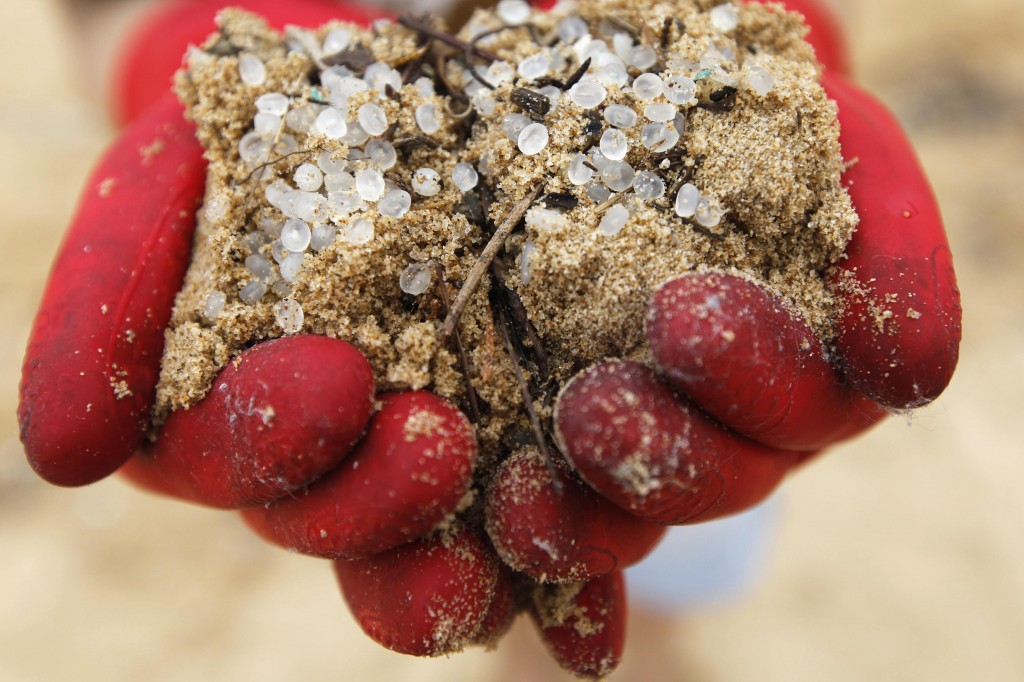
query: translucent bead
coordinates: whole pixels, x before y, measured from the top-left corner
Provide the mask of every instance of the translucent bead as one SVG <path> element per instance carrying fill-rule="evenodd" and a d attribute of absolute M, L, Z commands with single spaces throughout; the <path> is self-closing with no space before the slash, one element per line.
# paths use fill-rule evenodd
<path fill-rule="evenodd" d="M 616 54 L 621 60 L 625 61 L 634 45 L 634 41 L 629 34 L 622 32 L 617 32 L 612 37 L 612 46 Z"/>
<path fill-rule="evenodd" d="M 587 157 L 581 153 L 577 153 L 570 162 L 567 172 L 568 179 L 572 184 L 577 186 L 584 185 L 590 181 L 594 175 L 594 170 L 587 165 L 588 161 Z"/>
<path fill-rule="evenodd" d="M 212 291 L 206 297 L 201 315 L 205 321 L 212 322 L 220 315 L 226 303 L 226 296 L 223 292 L 217 291 Z"/>
<path fill-rule="evenodd" d="M 264 282 L 256 281 L 248 283 L 239 290 L 239 299 L 244 303 L 251 305 L 256 304 L 264 296 L 267 291 L 267 286 Z"/>
<path fill-rule="evenodd" d="M 327 107 L 316 118 L 312 128 L 316 132 L 322 134 L 331 139 L 338 139 L 344 137 L 347 133 L 348 127 L 344 117 L 338 109 L 331 107 Z"/>
<path fill-rule="evenodd" d="M 496 12 L 499 18 L 508 25 L 518 25 L 524 23 L 529 20 L 531 11 L 530 5 L 524 0 L 501 0 L 496 7 Z"/>
<path fill-rule="evenodd" d="M 379 105 L 371 103 L 367 103 L 360 106 L 358 112 L 358 121 L 362 128 L 371 136 L 376 137 L 382 135 L 387 130 L 388 122 L 385 112 Z"/>
<path fill-rule="evenodd" d="M 261 231 L 255 231 L 247 234 L 242 238 L 243 246 L 252 254 L 257 254 L 262 246 L 267 242 L 267 235 Z"/>
<path fill-rule="evenodd" d="M 246 267 L 256 279 L 264 281 L 268 280 L 273 275 L 273 265 L 265 258 L 257 254 L 254 254 L 247 257 L 245 262 Z"/>
<path fill-rule="evenodd" d="M 638 117 L 634 109 L 626 105 L 618 104 L 614 104 L 607 107 L 604 111 L 604 118 L 609 124 L 618 128 L 628 129 L 632 127 L 636 124 Z"/>
<path fill-rule="evenodd" d="M 439 174 L 435 170 L 428 168 L 421 168 L 414 172 L 411 181 L 412 188 L 419 194 L 425 196 L 433 196 L 439 193 L 441 189 L 441 179 Z"/>
<path fill-rule="evenodd" d="M 570 99 L 579 106 L 585 109 L 591 109 L 600 105 L 605 99 L 607 95 L 607 91 L 605 87 L 596 81 L 590 80 L 582 80 L 574 85 L 569 91 Z"/>
<path fill-rule="evenodd" d="M 502 121 L 502 131 L 508 138 L 514 142 L 518 140 L 519 136 L 524 129 L 533 122 L 530 118 L 522 114 L 517 113 L 513 113 L 506 116 Z"/>
<path fill-rule="evenodd" d="M 325 176 L 325 180 L 324 185 L 326 190 L 330 194 L 342 192 L 347 193 L 355 192 L 355 179 L 353 175 L 346 172 L 334 173 Z"/>
<path fill-rule="evenodd" d="M 598 231 L 605 236 L 615 236 L 624 228 L 630 216 L 627 208 L 621 205 L 615 205 L 607 210 L 601 220 L 598 226 Z"/>
<path fill-rule="evenodd" d="M 432 79 L 424 76 L 419 78 L 414 82 L 414 86 L 420 95 L 425 98 L 433 96 L 435 93 L 434 83 Z"/>
<path fill-rule="evenodd" d="M 265 113 L 277 116 L 283 116 L 287 112 L 289 105 L 289 98 L 283 94 L 274 92 L 262 95 L 256 99 L 256 104 L 257 110 L 261 113 Z"/>
<path fill-rule="evenodd" d="M 625 86 L 629 80 L 629 74 L 624 64 L 620 61 L 616 61 L 602 66 L 596 75 L 596 79 L 603 84 L 608 85 Z"/>
<path fill-rule="evenodd" d="M 516 72 L 512 66 L 507 62 L 503 60 L 493 62 L 488 68 L 485 77 L 492 85 L 497 86 L 505 83 L 510 82 L 514 79 Z"/>
<path fill-rule="evenodd" d="M 534 155 L 540 152 L 547 146 L 549 139 L 549 135 L 547 127 L 540 123 L 532 123 L 523 129 L 519 136 L 517 144 L 519 149 L 523 154 L 530 155 Z"/>
<path fill-rule="evenodd" d="M 283 196 L 294 189 L 288 183 L 281 179 L 277 179 L 267 185 L 264 191 L 265 199 L 273 206 L 279 208 L 279 203 Z"/>
<path fill-rule="evenodd" d="M 652 100 L 662 94 L 664 87 L 663 81 L 658 75 L 651 73 L 644 73 L 639 76 L 633 81 L 632 88 L 637 97 L 643 100 Z"/>
<path fill-rule="evenodd" d="M 295 183 L 300 190 L 309 191 L 315 191 L 319 190 L 323 182 L 323 172 L 316 166 L 309 163 L 303 163 L 296 170 L 293 177 Z"/>
<path fill-rule="evenodd" d="M 655 152 L 666 152 L 678 143 L 680 136 L 673 123 L 654 122 L 646 125 L 641 132 L 641 144 Z"/>
<path fill-rule="evenodd" d="M 415 119 L 419 128 L 425 133 L 429 135 L 438 131 L 441 126 L 436 114 L 436 108 L 434 104 L 420 104 L 415 111 Z"/>
<path fill-rule="evenodd" d="M 385 182 L 383 176 L 379 170 L 373 169 L 367 169 L 357 172 L 355 179 L 356 191 L 363 200 L 371 202 L 377 201 L 383 194 L 385 190 Z"/>
<path fill-rule="evenodd" d="M 675 203 L 675 211 L 678 216 L 686 218 L 694 216 L 698 204 L 701 199 L 701 195 L 699 189 L 691 183 L 686 183 L 680 189 L 677 195 Z"/>
<path fill-rule="evenodd" d="M 285 221 L 270 217 L 264 217 L 260 223 L 260 228 L 269 240 L 275 240 L 279 238 Z"/>
<path fill-rule="evenodd" d="M 574 43 L 589 33 L 589 27 L 586 21 L 578 16 L 572 15 L 560 21 L 556 28 L 557 34 L 562 41 L 568 43 Z"/>
<path fill-rule="evenodd" d="M 287 221 L 283 226 L 280 238 L 283 246 L 293 253 L 303 252 L 308 246 L 311 239 L 311 231 L 308 224 L 300 220 L 293 219 Z"/>
<path fill-rule="evenodd" d="M 346 242 L 353 245 L 363 245 L 369 243 L 374 237 L 374 228 L 373 224 L 369 219 L 361 218 L 352 222 L 346 226 L 342 235 L 342 239 Z"/>
<path fill-rule="evenodd" d="M 701 197 L 697 204 L 694 214 L 696 221 L 701 225 L 705 227 L 714 227 L 718 225 L 725 212 L 713 206 L 707 198 Z"/>
<path fill-rule="evenodd" d="M 259 58 L 254 55 L 246 53 L 240 56 L 238 64 L 239 74 L 241 79 L 246 85 L 253 86 L 258 86 L 265 82 L 267 75 L 266 69 L 264 64 Z"/>
<path fill-rule="evenodd" d="M 258 133 L 271 135 L 275 133 L 279 130 L 281 124 L 282 118 L 276 115 L 264 113 L 257 113 L 254 118 L 254 130 Z"/>
<path fill-rule="evenodd" d="M 305 258 L 305 253 L 290 253 L 279 263 L 279 269 L 282 279 L 288 282 L 293 282 L 297 277 L 303 266 Z"/>
<path fill-rule="evenodd" d="M 245 163 L 249 165 L 254 165 L 265 161 L 271 149 L 272 141 L 267 134 L 256 132 L 251 132 L 243 136 L 239 143 L 238 149 L 240 159 Z"/>
<path fill-rule="evenodd" d="M 657 63 L 658 57 L 657 53 L 650 45 L 642 44 L 633 47 L 623 59 L 630 66 L 640 70 L 648 69 L 652 67 Z"/>
<path fill-rule="evenodd" d="M 629 148 L 628 140 L 625 134 L 620 130 L 613 128 L 604 131 L 600 139 L 599 147 L 603 155 L 607 158 L 613 161 L 620 161 L 625 158 Z"/>
<path fill-rule="evenodd" d="M 280 240 L 277 240 L 272 243 L 272 247 L 271 251 L 274 261 L 279 264 L 291 253 L 288 249 L 284 247 Z"/>
<path fill-rule="evenodd" d="M 284 332 L 288 334 L 293 334 L 301 331 L 304 323 L 304 313 L 300 304 L 292 299 L 287 298 L 275 304 L 274 309 L 275 320 Z"/>
<path fill-rule="evenodd" d="M 656 200 L 660 198 L 664 195 L 666 187 L 663 179 L 655 173 L 650 171 L 642 171 L 634 177 L 633 185 L 634 193 L 639 198 L 647 201 Z"/>
<path fill-rule="evenodd" d="M 291 284 L 279 278 L 272 286 L 271 289 L 277 297 L 285 298 L 291 296 L 293 292 L 293 288 Z"/>
<path fill-rule="evenodd" d="M 731 32 L 737 27 L 739 18 L 737 8 L 731 4 L 723 4 L 715 7 L 710 11 L 710 17 L 712 25 L 718 30 L 722 32 Z"/>
<path fill-rule="evenodd" d="M 542 51 L 528 57 L 523 60 L 519 65 L 517 70 L 520 76 L 527 80 L 535 80 L 544 76 L 548 73 L 551 67 L 551 58 L 547 53 Z"/>
<path fill-rule="evenodd" d="M 647 105 L 644 110 L 645 117 L 652 121 L 661 122 L 668 122 L 673 120 L 677 112 L 675 105 L 668 103 L 653 103 Z"/>
<path fill-rule="evenodd" d="M 389 141 L 378 139 L 373 139 L 367 143 L 365 150 L 368 157 L 373 165 L 382 171 L 390 170 L 397 161 L 397 154 L 393 145 Z"/>
<path fill-rule="evenodd" d="M 617 161 L 609 164 L 601 171 L 601 179 L 608 188 L 615 192 L 621 192 L 631 187 L 635 176 L 634 169 L 628 163 L 621 161 Z"/>
<path fill-rule="evenodd" d="M 528 284 L 532 278 L 530 263 L 536 249 L 534 243 L 530 241 L 526 241 L 523 245 L 520 255 L 520 277 L 523 284 Z"/>
<path fill-rule="evenodd" d="M 391 86 L 396 91 L 401 90 L 402 84 L 402 78 L 399 72 L 386 63 L 382 62 L 375 62 L 366 68 L 363 79 L 367 86 L 376 90 L 380 93 L 384 93 L 387 86 Z"/>
<path fill-rule="evenodd" d="M 676 104 L 686 104 L 693 98 L 696 92 L 696 82 L 690 77 L 683 75 L 675 75 L 668 78 L 665 82 L 665 95 L 669 102 Z"/>
<path fill-rule="evenodd" d="M 492 96 L 483 93 L 473 96 L 471 102 L 475 109 L 482 114 L 488 116 L 494 113 L 494 112 L 497 107 L 497 102 Z"/>
<path fill-rule="evenodd" d="M 551 108 L 549 113 L 554 112 L 558 107 L 561 98 L 562 92 L 557 86 L 551 85 L 542 87 L 537 91 L 546 96 L 551 103 Z"/>
<path fill-rule="evenodd" d="M 411 206 L 411 196 L 407 191 L 400 189 L 392 189 L 385 192 L 377 204 L 378 212 L 382 215 L 394 218 L 401 218 L 407 213 Z"/>
<path fill-rule="evenodd" d="M 311 231 L 311 238 L 310 247 L 314 252 L 319 252 L 334 242 L 336 232 L 333 226 L 325 224 L 315 224 Z"/>
<path fill-rule="evenodd" d="M 477 171 L 469 164 L 465 162 L 459 162 L 453 169 L 451 174 L 453 182 L 460 191 L 466 192 L 476 187 L 479 177 Z"/>
<path fill-rule="evenodd" d="M 599 182 L 595 181 L 590 183 L 586 186 L 586 191 L 589 198 L 596 203 L 600 204 L 610 198 L 611 194 L 610 190 Z"/>
<path fill-rule="evenodd" d="M 351 147 L 358 147 L 366 143 L 369 138 L 369 134 L 364 129 L 357 119 L 352 119 L 347 122 L 347 132 L 341 139 L 343 142 Z"/>
<path fill-rule="evenodd" d="M 332 29 L 324 39 L 323 48 L 324 55 L 332 55 L 338 53 L 347 48 L 350 42 L 352 34 L 350 29 L 343 27 Z"/>
<path fill-rule="evenodd" d="M 747 68 L 745 75 L 745 80 L 750 89 L 760 96 L 765 96 L 774 88 L 774 77 L 763 68 L 756 66 L 752 66 Z"/>
<path fill-rule="evenodd" d="M 344 158 L 335 159 L 333 151 L 325 150 L 320 153 L 317 158 L 317 167 L 326 175 L 345 172 L 348 167 L 348 160 Z"/>
<path fill-rule="evenodd" d="M 430 286 L 432 279 L 432 269 L 429 264 L 423 263 L 413 263 L 404 269 L 399 278 L 399 285 L 402 291 L 408 294 L 416 296 L 424 293 Z"/>
<path fill-rule="evenodd" d="M 295 132 L 304 134 L 309 132 L 317 119 L 322 107 L 310 104 L 303 104 L 289 110 L 285 116 L 285 122 L 288 127 Z"/>
<path fill-rule="evenodd" d="M 319 193 L 299 191 L 288 192 L 282 199 L 282 213 L 291 218 L 297 218 L 308 223 L 316 221 L 324 209 L 324 199 Z"/>

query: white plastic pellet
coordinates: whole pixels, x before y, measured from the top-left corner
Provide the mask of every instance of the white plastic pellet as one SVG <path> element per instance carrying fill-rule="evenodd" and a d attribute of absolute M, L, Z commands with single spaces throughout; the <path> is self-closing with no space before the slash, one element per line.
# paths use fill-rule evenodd
<path fill-rule="evenodd" d="M 365 169 L 358 172 L 355 177 L 355 181 L 356 191 L 363 200 L 371 202 L 379 200 L 385 191 L 385 182 L 382 173 L 376 169 Z"/>
<path fill-rule="evenodd" d="M 748 87 L 757 94 L 762 97 L 768 94 L 774 88 L 774 77 L 763 68 L 756 66 L 751 66 L 746 69 L 745 78 Z"/>
<path fill-rule="evenodd" d="M 276 295 L 281 298 L 286 298 L 292 295 L 293 291 L 291 284 L 279 278 L 272 286 L 271 289 L 274 293 Z"/>
<path fill-rule="evenodd" d="M 624 228 L 630 216 L 627 208 L 621 205 L 615 205 L 608 209 L 599 223 L 598 230 L 603 236 L 615 236 Z"/>
<path fill-rule="evenodd" d="M 239 292 L 239 299 L 244 303 L 251 305 L 257 303 L 267 291 L 267 285 L 259 281 L 253 281 L 243 286 Z"/>
<path fill-rule="evenodd" d="M 551 57 L 545 52 L 541 51 L 524 59 L 519 65 L 517 70 L 519 75 L 526 80 L 535 80 L 544 76 L 548 73 L 551 67 Z"/>
<path fill-rule="evenodd" d="M 380 214 L 388 217 L 401 218 L 407 213 L 411 206 L 411 196 L 407 191 L 400 189 L 392 189 L 385 192 L 377 204 L 377 208 Z"/>
<path fill-rule="evenodd" d="M 549 139 L 549 135 L 547 127 L 540 123 L 532 123 L 523 129 L 518 138 L 517 146 L 522 153 L 528 155 L 534 155 L 540 152 L 547 146 Z"/>
<path fill-rule="evenodd" d="M 366 207 L 366 203 L 358 194 L 348 191 L 343 192 L 335 192 L 328 195 L 328 207 L 333 216 L 343 216 L 352 213 L 364 210 Z"/>
<path fill-rule="evenodd" d="M 402 84 L 402 78 L 399 72 L 386 63 L 382 62 L 376 62 L 369 65 L 364 72 L 363 80 L 369 87 L 374 89 L 383 94 L 388 84 L 396 91 L 401 90 Z"/>
<path fill-rule="evenodd" d="M 511 113 L 503 118 L 502 123 L 502 131 L 511 141 L 516 142 L 522 132 L 533 121 L 528 117 L 519 113 Z"/>
<path fill-rule="evenodd" d="M 281 179 L 277 179 L 267 185 L 264 191 L 265 199 L 273 206 L 279 208 L 279 203 L 281 199 L 285 194 L 293 189 L 288 183 Z"/>
<path fill-rule="evenodd" d="M 289 98 L 283 94 L 274 92 L 262 95 L 256 99 L 256 107 L 259 112 L 279 116 L 283 116 L 287 112 L 289 105 Z"/>
<path fill-rule="evenodd" d="M 238 68 L 240 77 L 245 84 L 251 86 L 258 86 L 265 82 L 267 75 L 265 65 L 259 58 L 254 55 L 246 53 L 239 58 Z"/>
<path fill-rule="evenodd" d="M 658 57 L 657 52 L 650 45 L 642 44 L 633 47 L 623 59 L 627 65 L 635 68 L 641 70 L 649 69 L 657 63 Z"/>
<path fill-rule="evenodd" d="M 379 105 L 372 103 L 367 103 L 360 106 L 358 112 L 358 121 L 362 128 L 371 136 L 376 137 L 382 135 L 387 130 L 388 122 L 385 112 Z"/>
<path fill-rule="evenodd" d="M 419 194 L 425 196 L 433 196 L 439 193 L 441 189 L 441 179 L 439 174 L 435 170 L 428 168 L 421 168 L 414 172 L 411 181 L 412 188 Z"/>
<path fill-rule="evenodd" d="M 725 212 L 712 205 L 710 201 L 705 197 L 701 197 L 697 204 L 694 214 L 696 221 L 701 225 L 705 227 L 713 227 L 717 226 Z"/>
<path fill-rule="evenodd" d="M 423 263 L 413 263 L 404 269 L 399 278 L 399 285 L 402 291 L 408 294 L 416 296 L 424 293 L 430 286 L 432 279 L 432 269 L 429 264 Z"/>
<path fill-rule="evenodd" d="M 600 105 L 605 99 L 607 95 L 607 89 L 601 84 L 592 80 L 582 80 L 574 85 L 569 91 L 570 98 L 576 104 L 585 109 L 591 109 Z"/>
<path fill-rule="evenodd" d="M 308 247 L 311 239 L 311 231 L 308 224 L 301 220 L 293 219 L 287 221 L 283 227 L 280 238 L 282 243 L 285 248 L 294 253 L 302 252 Z"/>
<path fill-rule="evenodd" d="M 263 218 L 260 223 L 260 228 L 269 240 L 275 240 L 279 238 L 285 221 L 268 216 Z"/>
<path fill-rule="evenodd" d="M 433 96 L 435 93 L 434 81 L 430 78 L 425 76 L 417 79 L 414 83 L 415 88 L 420 95 L 425 98 Z"/>
<path fill-rule="evenodd" d="M 601 172 L 601 178 L 605 185 L 611 190 L 615 192 L 621 192 L 631 187 L 635 176 L 634 170 L 630 164 L 622 161 L 613 161 L 604 167 Z"/>
<path fill-rule="evenodd" d="M 350 119 L 347 123 L 347 130 L 346 134 L 342 136 L 341 140 L 351 147 L 359 147 L 366 143 L 370 136 L 357 119 Z"/>
<path fill-rule="evenodd" d="M 274 114 L 262 113 L 257 113 L 254 118 L 254 129 L 257 133 L 266 134 L 274 134 L 280 129 L 282 118 Z"/>
<path fill-rule="evenodd" d="M 260 163 L 264 161 L 271 150 L 272 140 L 268 135 L 254 131 L 243 136 L 239 143 L 238 149 L 241 160 L 247 164 L 252 165 Z"/>
<path fill-rule="evenodd" d="M 305 253 L 290 253 L 279 263 L 279 269 L 281 277 L 287 282 L 293 282 L 296 278 L 301 270 L 304 263 L 305 257 Z"/>
<path fill-rule="evenodd" d="M 572 159 L 568 167 L 567 174 L 569 180 L 572 184 L 577 186 L 584 185 L 592 179 L 594 175 L 594 170 L 587 165 L 588 161 L 587 157 L 581 153 L 577 153 Z"/>
<path fill-rule="evenodd" d="M 334 242 L 336 232 L 333 226 L 325 224 L 315 224 L 311 231 L 311 238 L 310 247 L 314 252 L 319 252 Z"/>
<path fill-rule="evenodd" d="M 346 226 L 342 234 L 342 239 L 346 242 L 353 245 L 363 245 L 369 243 L 374 237 L 374 228 L 373 224 L 369 219 L 361 218 L 351 222 Z"/>
<path fill-rule="evenodd" d="M 451 175 L 453 182 L 460 191 L 466 192 L 472 189 L 477 185 L 479 178 L 478 174 L 471 164 L 464 162 L 459 162 L 453 169 Z"/>
<path fill-rule="evenodd" d="M 264 281 L 269 280 L 273 273 L 273 266 L 265 257 L 256 254 L 246 257 L 245 264 L 252 276 L 259 280 Z"/>
<path fill-rule="evenodd" d="M 440 127 L 440 123 L 437 117 L 436 108 L 434 104 L 420 104 L 415 111 L 415 119 L 420 130 L 429 135 L 438 131 Z"/>
<path fill-rule="evenodd" d="M 699 189 L 691 183 L 686 183 L 680 189 L 677 195 L 675 203 L 675 211 L 678 216 L 683 217 L 693 217 L 695 213 L 701 197 Z"/>
<path fill-rule="evenodd" d="M 499 18 L 508 25 L 519 25 L 529 20 L 531 11 L 530 5 L 524 0 L 501 0 L 496 7 L 496 12 Z"/>
<path fill-rule="evenodd" d="M 226 303 L 226 296 L 223 292 L 217 291 L 211 291 L 206 298 L 202 312 L 203 319 L 208 322 L 213 322 L 221 313 Z"/>
<path fill-rule="evenodd" d="M 677 112 L 676 106 L 670 103 L 653 103 L 645 106 L 644 111 L 645 117 L 652 121 L 661 122 L 668 122 L 673 120 Z"/>
<path fill-rule="evenodd" d="M 292 299 L 287 298 L 278 302 L 274 307 L 275 320 L 285 333 L 292 334 L 299 332 L 302 328 L 304 321 L 304 313 L 300 304 Z"/>
<path fill-rule="evenodd" d="M 627 129 L 632 127 L 636 124 L 638 117 L 634 109 L 630 106 L 619 104 L 613 104 L 604 109 L 604 118 L 609 124 L 618 128 Z"/>
<path fill-rule="evenodd" d="M 319 154 L 317 158 L 317 165 L 322 172 L 326 175 L 341 173 L 347 170 L 348 166 L 348 160 L 344 158 L 334 159 L 332 151 L 326 150 Z"/>
<path fill-rule="evenodd" d="M 731 4 L 723 4 L 715 7 L 710 11 L 710 17 L 712 25 L 719 31 L 724 32 L 731 32 L 737 27 L 739 18 L 737 8 Z"/>
<path fill-rule="evenodd" d="M 289 129 L 299 133 L 308 133 L 312 128 L 323 107 L 313 104 L 303 104 L 289 110 L 285 116 L 285 122 Z"/>
<path fill-rule="evenodd" d="M 563 42 L 570 43 L 574 43 L 589 33 L 589 27 L 586 21 L 578 16 L 570 16 L 560 21 L 556 28 L 558 36 Z"/>
<path fill-rule="evenodd" d="M 324 186 L 328 193 L 331 194 L 340 192 L 351 193 L 355 191 L 355 178 L 351 173 L 343 172 L 327 174 L 324 179 Z"/>
<path fill-rule="evenodd" d="M 600 204 L 609 199 L 611 195 L 611 191 L 606 187 L 597 181 L 593 181 L 586 186 L 586 191 L 589 198 L 596 203 Z"/>
<path fill-rule="evenodd" d="M 273 241 L 271 251 L 274 261 L 279 264 L 283 262 L 286 257 L 292 253 L 281 243 L 280 239 Z"/>
<path fill-rule="evenodd" d="M 397 161 L 397 154 L 395 148 L 390 142 L 380 139 L 373 139 L 368 142 L 365 148 L 367 156 L 373 165 L 381 171 L 385 171 L 391 169 Z"/>
<path fill-rule="evenodd" d="M 319 193 L 294 190 L 284 195 L 281 200 L 281 210 L 288 218 L 296 218 L 309 223 L 313 222 L 320 218 L 325 204 L 324 198 Z"/>
<path fill-rule="evenodd" d="M 244 247 L 252 254 L 258 253 L 260 249 L 267 241 L 267 235 L 261 231 L 255 231 L 246 234 L 242 240 Z"/>
<path fill-rule="evenodd" d="M 333 55 L 347 48 L 350 42 L 352 34 L 350 29 L 342 27 L 331 30 L 324 39 L 323 48 L 324 55 Z"/>
<path fill-rule="evenodd" d="M 665 96 L 668 101 L 675 104 L 686 104 L 693 98 L 696 92 L 696 82 L 691 78 L 685 75 L 680 74 L 669 77 L 665 82 Z"/>
<path fill-rule="evenodd" d="M 664 195 L 666 187 L 663 179 L 655 173 L 650 171 L 642 171 L 634 178 L 633 185 L 634 193 L 638 198 L 649 201 L 659 199 Z"/>
<path fill-rule="evenodd" d="M 294 174 L 293 179 L 299 189 L 310 192 L 319 190 L 323 182 L 323 172 L 315 165 L 308 163 L 302 163 L 296 170 Z"/>
<path fill-rule="evenodd" d="M 327 107 L 317 117 L 312 127 L 312 131 L 322 134 L 331 139 L 338 139 L 344 137 L 348 131 L 348 126 L 342 113 L 337 109 L 333 107 Z"/>
<path fill-rule="evenodd" d="M 637 97 L 643 100 L 652 100 L 662 94 L 664 89 L 664 84 L 661 78 L 657 74 L 649 73 L 643 73 L 634 80 L 632 86 L 633 90 Z"/>
<path fill-rule="evenodd" d="M 523 284 L 528 284 L 532 278 L 532 272 L 530 266 L 530 262 L 535 252 L 536 247 L 532 241 L 526 241 L 523 245 L 520 254 L 520 277 Z"/>
<path fill-rule="evenodd" d="M 611 128 L 604 131 L 600 139 L 599 147 L 603 155 L 607 158 L 613 161 L 620 161 L 624 159 L 629 149 L 628 140 L 626 136 L 622 131 L 615 128 Z"/>

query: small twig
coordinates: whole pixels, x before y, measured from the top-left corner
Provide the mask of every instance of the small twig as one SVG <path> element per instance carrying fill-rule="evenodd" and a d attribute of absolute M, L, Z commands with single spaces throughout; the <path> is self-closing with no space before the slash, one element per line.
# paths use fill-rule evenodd
<path fill-rule="evenodd" d="M 522 371 L 512 339 L 508 329 L 510 324 L 503 306 L 498 306 L 497 311 L 499 318 L 498 328 L 503 340 L 519 386 L 522 399 L 524 403 L 535 439 L 545 461 L 553 482 L 553 486 L 560 495 L 562 491 L 562 485 L 555 468 L 553 456 L 548 445 L 547 438 L 533 404 L 534 399 L 530 391 L 528 383 Z"/>
<path fill-rule="evenodd" d="M 481 416 L 477 394 L 471 382 L 468 359 L 459 332 L 456 328 L 454 335 L 457 353 L 463 376 L 473 424 L 480 424 Z M 451 309 L 450 301 L 443 269 L 437 261 L 433 262 L 435 273 L 438 278 L 439 288 L 446 313 Z"/>
<path fill-rule="evenodd" d="M 462 51 L 470 51 L 478 57 L 494 62 L 502 59 L 497 54 L 434 28 L 423 21 L 407 16 L 403 16 L 398 19 L 400 25 L 439 41 Z"/>
<path fill-rule="evenodd" d="M 563 90 L 569 90 L 582 79 L 592 62 L 592 58 L 588 57 L 569 78 L 565 82 Z"/>
<path fill-rule="evenodd" d="M 465 283 L 459 292 L 440 330 L 440 338 L 443 345 L 452 334 L 464 310 L 494 258 L 504 246 L 505 238 L 510 234 L 541 191 L 543 185 L 538 185 L 516 204 L 495 231 L 468 275 Z"/>

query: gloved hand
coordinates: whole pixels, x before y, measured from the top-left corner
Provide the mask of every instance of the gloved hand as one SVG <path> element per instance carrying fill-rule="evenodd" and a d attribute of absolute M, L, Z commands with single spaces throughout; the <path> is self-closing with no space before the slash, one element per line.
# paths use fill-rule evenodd
<path fill-rule="evenodd" d="M 299 551 L 333 558 L 345 598 L 368 634 L 392 649 L 421 655 L 442 653 L 466 641 L 487 641 L 518 611 L 510 573 L 479 534 L 467 528 L 419 539 L 457 506 L 470 483 L 475 444 L 469 424 L 455 408 L 427 393 L 388 395 L 371 421 L 373 379 L 363 356 L 343 341 L 299 336 L 257 345 L 224 371 L 207 401 L 171 416 L 154 445 L 144 443 L 166 324 L 189 257 L 193 216 L 205 188 L 202 155 L 174 100 L 158 102 L 123 134 L 95 172 L 51 276 L 26 360 L 19 415 L 29 460 L 43 477 L 62 485 L 82 485 L 106 476 L 138 451 L 124 471 L 137 481 L 163 492 L 221 507 L 246 507 L 245 518 L 262 536 Z M 624 596 L 619 569 L 642 557 L 662 534 L 657 524 L 697 521 L 741 510 L 765 497 L 791 468 L 819 449 L 869 427 L 890 407 L 911 407 L 935 397 L 950 379 L 959 340 L 959 305 L 941 222 L 926 182 L 899 128 L 883 110 L 839 78 L 832 60 L 825 84 L 840 106 L 844 155 L 858 160 L 845 177 L 862 221 L 836 282 L 847 306 L 838 324 L 836 370 L 807 326 L 763 290 L 745 281 L 718 274 L 689 275 L 663 286 L 652 299 L 647 330 L 660 372 L 621 362 L 591 368 L 563 389 L 554 423 L 561 450 L 593 490 L 566 468 L 549 469 L 536 457 L 517 455 L 504 463 L 488 489 L 488 531 L 503 560 L 528 576 L 589 582 L 562 605 L 598 599 L 606 616 L 601 638 L 580 638 L 578 630 L 551 617 L 549 588 L 536 588 L 526 603 L 562 665 L 592 675 L 622 652 Z M 407 465 L 440 442 L 452 455 L 429 472 L 442 486 L 413 488 Z M 329 2 L 288 3 L 289 23 L 316 25 L 330 18 L 357 19 Z M 404 421 L 421 409 L 436 413 L 445 427 L 411 444 L 402 439 Z M 176 55 L 165 64 L 168 75 L 180 62 L 181 44 L 160 47 L 156 22 L 135 54 Z M 155 95 L 125 87 L 119 108 L 128 119 Z M 187 40 L 198 43 L 210 31 L 209 12 L 200 20 L 182 10 L 180 25 L 195 25 Z M 810 36 L 831 35 L 819 57 L 842 59 L 836 36 L 816 23 Z M 159 83 L 153 71 L 126 77 L 121 83 Z M 276 3 L 252 1 L 231 3 L 270 13 Z M 522 480 L 541 482 L 532 498 L 520 495 Z M 623 462 L 635 466 L 636 477 L 619 476 Z M 542 483 L 558 477 L 559 489 Z"/>

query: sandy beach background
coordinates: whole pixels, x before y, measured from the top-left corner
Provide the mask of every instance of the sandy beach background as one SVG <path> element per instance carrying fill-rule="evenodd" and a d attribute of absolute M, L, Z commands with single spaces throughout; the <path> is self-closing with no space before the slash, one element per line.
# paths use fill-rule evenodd
<path fill-rule="evenodd" d="M 669 650 L 654 673 L 627 650 L 623 669 L 611 680 L 961 681 L 1011 682 L 1024 679 L 1024 494 L 1024 440 L 1021 436 L 1024 371 L 1024 5 L 1016 0 L 935 3 L 924 0 L 865 0 L 844 7 L 857 74 L 905 123 L 935 186 L 946 219 L 963 295 L 964 338 L 960 368 L 945 396 L 909 420 L 896 417 L 860 441 L 837 449 L 792 479 L 781 501 L 783 520 L 768 564 L 754 592 L 734 603 L 689 614 L 659 627 Z M 364 638 L 344 608 L 326 563 L 281 552 L 259 543 L 235 518 L 147 496 L 114 479 L 78 491 L 53 488 L 36 479 L 23 459 L 14 413 L 22 353 L 49 264 L 91 162 L 114 135 L 97 100 L 83 91 L 70 32 L 52 0 L 0 0 L 0 160 L 0 250 L 8 259 L 0 270 L 0 660 L 1 680 L 472 680 L 527 679 L 531 635 L 521 623 L 508 644 L 491 653 L 478 651 L 442 660 L 420 660 L 389 653 Z"/>

